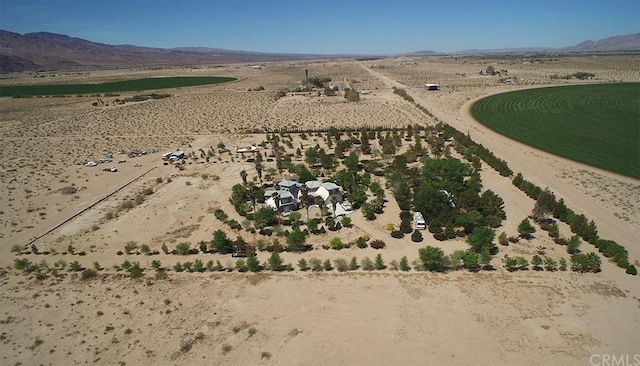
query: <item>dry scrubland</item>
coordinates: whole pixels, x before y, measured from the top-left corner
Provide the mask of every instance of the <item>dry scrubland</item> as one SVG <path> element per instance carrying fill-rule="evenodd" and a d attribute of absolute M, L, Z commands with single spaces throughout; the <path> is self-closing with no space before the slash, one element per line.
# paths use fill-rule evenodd
<path fill-rule="evenodd" d="M 220 229 L 254 242 L 260 235 L 233 231 L 212 216 L 216 207 L 241 221 L 228 200 L 232 186 L 240 181 L 240 171 L 245 168 L 251 181 L 257 177 L 253 165 L 235 154 L 215 155 L 210 162 L 187 163 L 183 171 L 161 163 L 160 152 L 179 149 L 196 152 L 223 143 L 230 148 L 263 142 L 265 134 L 246 134 L 251 131 L 339 126 L 403 127 L 409 124 L 433 125 L 439 119 L 467 133 L 509 162 L 510 167 L 538 185 L 550 188 L 577 211 L 596 221 L 602 237 L 615 239 L 629 250 L 631 262 L 640 259 L 637 239 L 640 213 L 640 183 L 557 158 L 496 136 L 471 120 L 465 109 L 473 99 L 491 93 L 529 86 L 565 84 L 548 76 L 588 70 L 602 80 L 640 81 L 636 55 L 588 57 L 560 57 L 558 61 L 540 63 L 480 58 L 393 60 L 266 64 L 260 70 L 244 64 L 212 68 L 93 73 L 35 79 L 22 76 L 2 83 L 107 81 L 145 76 L 182 75 L 234 76 L 237 82 L 210 86 L 169 90 L 170 98 L 117 106 L 113 97 L 101 97 L 106 105 L 94 108 L 95 97 L 1 99 L 0 190 L 0 265 L 9 271 L 0 278 L 1 364 L 78 364 L 89 362 L 116 364 L 465 364 L 587 364 L 593 353 L 627 354 L 640 353 L 640 292 L 637 280 L 603 258 L 603 271 L 594 275 L 565 272 L 506 272 L 499 261 L 503 254 L 532 256 L 541 244 L 554 259 L 569 256 L 540 229 L 534 239 L 503 247 L 492 263 L 498 271 L 475 273 L 458 271 L 446 274 L 383 271 L 339 273 L 189 274 L 170 272 L 168 279 L 156 281 L 148 268 L 143 279 L 132 280 L 109 269 L 127 259 L 149 268 L 152 259 L 159 259 L 165 267 L 188 258 L 171 255 L 115 255 L 129 241 L 148 244 L 152 251 L 181 242 L 210 241 L 213 230 Z M 387 191 L 388 204 L 375 221 L 366 221 L 358 210 L 351 215 L 355 227 L 310 238 L 314 251 L 302 254 L 282 253 L 285 263 L 295 263 L 301 258 L 373 258 L 380 252 L 387 264 L 404 256 L 415 260 L 419 246 L 436 245 L 448 253 L 468 247 L 462 239 L 437 243 L 427 231 L 423 243 L 392 239 L 383 226 L 398 222 L 399 207 Z M 39 281 L 10 268 L 15 257 L 10 247 L 24 244 L 142 174 L 141 178 L 35 243 L 39 250 L 61 254 L 24 256 L 35 262 L 78 261 L 88 267 L 96 260 L 106 269 L 89 282 L 72 275 Z M 330 76 L 335 83 L 369 91 L 357 105 L 340 98 L 309 99 L 302 97 L 273 98 L 278 90 L 297 86 L 307 68 L 312 76 Z M 518 222 L 531 212 L 534 202 L 488 166 L 482 166 L 483 185 L 503 197 L 508 218 L 498 230 L 515 236 Z M 340 251 L 320 249 L 336 234 L 347 242 L 365 233 L 388 244 L 383 250 L 353 248 Z M 102 156 L 112 151 L 119 172 L 112 173 L 76 164 Z M 390 86 L 401 82 L 434 116 L 428 116 L 394 94 Z M 154 192 L 139 205 L 106 220 L 119 204 L 150 187 Z M 491 64 L 521 81 L 513 86 L 499 83 L 500 76 L 479 76 L 479 72 Z M 292 134 L 295 147 L 327 146 L 322 137 Z M 187 259 L 218 260 L 225 266 L 232 266 L 231 257 L 217 254 L 198 254 Z M 117 154 L 117 150 L 152 150 L 159 151 L 135 159 Z M 427 82 L 441 83 L 441 92 L 426 92 L 420 87 Z M 65 254 L 70 244 L 87 256 Z M 569 227 L 560 224 L 561 235 L 570 236 Z M 587 253 L 596 249 L 584 242 L 581 249 Z M 260 261 L 265 261 L 270 253 L 258 252 Z M 399 65 L 407 61 L 418 61 L 419 65 Z M 247 91 L 262 85 L 266 91 Z M 265 170 L 276 165 L 267 161 Z"/>

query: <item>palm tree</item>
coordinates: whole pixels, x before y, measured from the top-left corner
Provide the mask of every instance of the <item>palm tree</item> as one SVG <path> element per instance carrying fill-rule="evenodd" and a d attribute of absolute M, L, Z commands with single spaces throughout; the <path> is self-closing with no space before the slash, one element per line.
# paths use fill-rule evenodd
<path fill-rule="evenodd" d="M 240 173 L 240 175 L 242 179 L 244 185 L 246 186 L 247 182 L 247 174 L 245 170 L 243 169 Z"/>
<path fill-rule="evenodd" d="M 335 219 L 336 216 L 336 212 L 338 201 L 337 197 L 333 196 L 331 198 L 331 202 L 333 210 L 333 215 Z"/>
<path fill-rule="evenodd" d="M 258 163 L 255 164 L 255 170 L 256 168 L 257 175 L 260 181 L 261 183 L 262 181 L 262 171 L 263 169 L 262 164 Z"/>
<path fill-rule="evenodd" d="M 306 209 L 306 213 L 307 221 L 309 218 L 309 212 L 308 193 L 309 195 L 308 187 L 306 184 L 302 184 L 301 187 L 300 191 L 301 197 L 301 203 Z"/>
<path fill-rule="evenodd" d="M 278 192 L 275 192 L 272 196 L 272 198 L 276 207 L 277 214 L 279 223 L 280 223 L 280 196 Z"/>

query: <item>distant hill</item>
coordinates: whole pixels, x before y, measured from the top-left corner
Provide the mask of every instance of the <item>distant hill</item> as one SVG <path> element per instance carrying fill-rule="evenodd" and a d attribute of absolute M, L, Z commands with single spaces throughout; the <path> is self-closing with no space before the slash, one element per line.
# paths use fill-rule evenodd
<path fill-rule="evenodd" d="M 143 47 L 128 45 L 111 45 L 93 42 L 64 35 L 44 32 L 21 34 L 0 30 L 0 72 L 4 73 L 37 70 L 54 70 L 146 66 L 150 67 L 212 64 L 234 62 L 254 62 L 317 58 L 323 56 L 317 55 L 263 53 L 212 48 L 193 48 L 189 47 L 168 49 L 160 48 Z"/>
<path fill-rule="evenodd" d="M 350 55 L 346 54 L 334 55 L 265 53 L 202 47 L 157 48 L 128 45 L 111 45 L 93 42 L 64 35 L 44 32 L 21 34 L 0 30 L 0 73 L 40 70 L 64 70 L 130 67 L 149 67 L 197 65 L 238 62 L 255 62 L 328 58 L 373 57 L 365 55 Z M 547 52 L 599 52 L 640 51 L 640 33 L 613 37 L 597 41 L 586 41 L 571 47 L 559 48 L 530 47 L 526 48 L 505 48 L 484 50 L 478 49 L 468 50 L 451 53 L 460 55 Z M 414 57 L 443 55 L 435 51 L 429 50 L 408 53 L 401 56 Z M 376 57 L 386 57 L 387 55 L 372 55 Z"/>
<path fill-rule="evenodd" d="M 557 52 L 561 53 L 570 52 L 579 52 L 583 53 L 596 52 L 609 52 L 640 51 L 640 33 L 611 37 L 596 41 L 585 41 L 576 45 L 564 48 L 542 47 L 499 48 L 497 49 L 471 49 L 447 53 L 454 55 L 508 54 L 532 53 L 543 52 Z M 441 55 L 443 54 L 433 51 L 419 51 L 406 54 L 406 56 L 422 56 Z"/>
<path fill-rule="evenodd" d="M 590 40 L 580 43 L 574 46 L 568 47 L 563 49 L 564 52 L 603 52 L 626 51 L 640 51 L 640 33 L 633 34 L 611 37 L 593 42 Z"/>

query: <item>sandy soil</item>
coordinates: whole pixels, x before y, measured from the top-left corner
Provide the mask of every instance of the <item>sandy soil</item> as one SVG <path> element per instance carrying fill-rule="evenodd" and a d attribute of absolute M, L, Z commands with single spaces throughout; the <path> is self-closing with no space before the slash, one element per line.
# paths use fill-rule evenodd
<path fill-rule="evenodd" d="M 212 210 L 220 208 L 247 227 L 228 202 L 230 188 L 240 181 L 239 171 L 246 169 L 250 181 L 258 180 L 252 163 L 238 153 L 215 153 L 208 162 L 203 158 L 186 160 L 182 170 L 162 163 L 160 154 L 180 149 L 189 152 L 215 150 L 220 141 L 230 148 L 263 142 L 266 130 L 327 128 L 331 126 L 374 127 L 400 127 L 444 121 L 465 132 L 509 162 L 510 167 L 538 185 L 549 187 L 573 209 L 595 221 L 602 237 L 614 239 L 629 250 L 632 263 L 640 260 L 640 182 L 553 156 L 503 138 L 477 124 L 468 114 L 469 103 L 483 95 L 520 88 L 569 83 L 548 77 L 581 71 L 592 71 L 602 80 L 639 81 L 636 55 L 634 56 L 565 57 L 543 62 L 527 59 L 441 58 L 283 63 L 267 63 L 260 69 L 245 65 L 190 69 L 105 71 L 49 77 L 50 82 L 105 81 L 144 76 L 195 75 L 235 76 L 240 80 L 227 84 L 170 90 L 171 98 L 118 105 L 113 100 L 130 95 L 102 97 L 103 106 L 91 106 L 96 97 L 0 99 L 0 153 L 5 157 L 0 165 L 0 264 L 4 273 L 0 278 L 0 364 L 214 364 L 482 364 L 588 364 L 592 354 L 632 355 L 640 353 L 640 288 L 638 280 L 604 259 L 602 273 L 581 275 L 568 272 L 506 272 L 499 261 L 504 254 L 532 257 L 540 246 L 547 246 L 547 255 L 555 259 L 568 258 L 566 251 L 541 232 L 532 240 L 501 248 L 493 263 L 497 271 L 474 273 L 460 271 L 444 274 L 385 271 L 317 274 L 300 272 L 251 274 L 227 273 L 190 274 L 170 272 L 169 279 L 155 280 L 149 268 L 143 279 L 131 280 L 111 268 L 127 259 L 148 268 L 154 258 L 167 267 L 188 260 L 219 261 L 226 267 L 234 264 L 229 256 L 203 253 L 186 258 L 173 255 L 117 255 L 130 240 L 159 251 L 163 243 L 172 248 L 179 242 L 210 241 L 213 230 L 222 229 L 232 238 L 240 235 L 252 244 L 263 238 L 244 229 L 236 232 L 213 217 Z M 285 262 L 294 264 L 300 259 L 374 258 L 380 252 L 387 264 L 404 256 L 414 261 L 419 247 L 435 244 L 448 253 L 468 247 L 462 240 L 436 242 L 428 232 L 419 246 L 407 237 L 395 241 L 384 228 L 389 223 L 399 224 L 399 208 L 389 193 L 385 212 L 374 221 L 366 221 L 358 211 L 351 215 L 355 227 L 309 238 L 315 250 L 302 254 L 282 253 Z M 90 206 L 88 210 L 33 243 L 46 254 L 21 256 L 37 262 L 75 261 L 89 267 L 97 260 L 104 269 L 97 279 L 86 281 L 73 274 L 37 280 L 13 269 L 12 245 L 25 245 Z M 357 105 L 340 98 L 273 97 L 278 90 L 300 84 L 307 69 L 310 75 L 330 76 L 336 84 L 370 91 Z M 483 185 L 503 197 L 508 218 L 499 230 L 515 236 L 518 222 L 531 212 L 534 202 L 489 167 L 482 168 Z M 340 251 L 320 249 L 336 235 L 347 242 L 365 234 L 388 243 L 384 250 L 350 248 Z M 403 86 L 435 116 L 430 117 L 392 93 L 391 85 Z M 323 137 L 292 134 L 293 150 L 318 145 L 328 149 Z M 491 64 L 519 81 L 513 85 L 500 83 L 501 76 L 479 76 L 479 72 Z M 134 208 L 117 211 L 118 207 L 150 187 L 155 192 Z M 90 168 L 78 163 L 98 158 L 111 152 L 115 162 Z M 24 74 L 0 80 L 0 85 L 41 82 Z M 439 82 L 443 90 L 429 93 L 421 86 L 427 82 Z M 148 151 L 146 155 L 131 158 L 117 151 Z M 104 172 L 102 167 L 118 166 L 118 173 Z M 68 245 L 85 256 L 67 254 Z M 275 169 L 275 162 L 266 162 L 265 172 Z M 571 231 L 562 223 L 561 234 L 568 237 Z M 259 259 L 264 262 L 270 253 L 259 251 Z M 581 250 L 588 252 L 595 248 L 583 243 Z M 248 91 L 263 85 L 266 91 Z"/>

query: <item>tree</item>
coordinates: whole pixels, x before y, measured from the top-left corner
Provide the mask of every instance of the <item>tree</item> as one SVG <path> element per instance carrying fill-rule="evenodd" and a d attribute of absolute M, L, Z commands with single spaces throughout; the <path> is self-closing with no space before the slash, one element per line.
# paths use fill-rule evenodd
<path fill-rule="evenodd" d="M 637 275 L 637 270 L 635 266 L 630 264 L 624 273 L 629 274 L 634 276 Z"/>
<path fill-rule="evenodd" d="M 305 207 L 306 211 L 306 218 L 308 221 L 309 217 L 309 189 L 307 185 L 306 184 L 302 184 L 300 190 L 300 204 Z"/>
<path fill-rule="evenodd" d="M 412 268 L 409 265 L 409 264 L 408 260 L 406 256 L 403 256 L 400 261 L 399 264 L 399 266 L 400 270 L 404 271 L 408 271 Z"/>
<path fill-rule="evenodd" d="M 584 254 L 578 253 L 572 255 L 570 259 L 571 261 L 571 267 L 572 271 L 581 272 L 600 272 L 601 261 L 600 257 L 595 253 L 590 253 Z"/>
<path fill-rule="evenodd" d="M 269 269 L 273 271 L 281 271 L 283 262 L 278 252 L 277 251 L 273 251 L 268 259 Z"/>
<path fill-rule="evenodd" d="M 498 238 L 498 240 L 499 244 L 504 246 L 508 246 L 509 244 L 508 239 L 506 233 L 506 232 L 502 231 Z"/>
<path fill-rule="evenodd" d="M 531 261 L 531 263 L 533 266 L 533 270 L 534 270 L 538 271 L 542 269 L 541 265 L 543 264 L 543 260 L 540 256 L 536 255 L 534 255 Z"/>
<path fill-rule="evenodd" d="M 151 263 L 151 267 L 156 270 L 158 270 L 162 268 L 161 263 L 159 260 L 153 260 Z"/>
<path fill-rule="evenodd" d="M 188 255 L 190 250 L 190 243 L 186 242 L 182 242 L 178 244 L 177 244 L 175 248 L 175 254 L 180 255 Z"/>
<path fill-rule="evenodd" d="M 355 152 L 351 152 L 347 158 L 345 158 L 344 163 L 345 167 L 349 170 L 348 171 L 355 173 L 354 174 L 358 171 L 358 165 L 359 163 L 357 154 Z"/>
<path fill-rule="evenodd" d="M 555 271 L 557 268 L 557 263 L 553 258 L 547 257 L 546 257 L 544 261 L 546 271 Z"/>
<path fill-rule="evenodd" d="M 470 271 L 474 272 L 478 270 L 479 264 L 479 258 L 480 260 L 478 253 L 471 251 L 466 251 L 463 256 L 462 259 L 463 262 L 465 267 Z"/>
<path fill-rule="evenodd" d="M 258 272 L 261 270 L 259 262 L 255 253 L 256 252 L 250 251 L 247 256 L 246 264 L 249 271 L 254 272 Z"/>
<path fill-rule="evenodd" d="M 562 271 L 566 271 L 567 269 L 567 262 L 565 258 L 561 258 L 559 261 L 559 269 Z"/>
<path fill-rule="evenodd" d="M 301 271 L 306 271 L 310 268 L 309 267 L 306 260 L 303 258 L 301 258 L 298 262 L 298 267 L 299 267 Z"/>
<path fill-rule="evenodd" d="M 193 269 L 196 272 L 203 272 L 205 268 L 204 265 L 204 263 L 199 259 L 194 260 Z"/>
<path fill-rule="evenodd" d="M 245 185 L 246 187 L 247 183 L 247 174 L 245 170 L 244 169 L 240 171 L 240 175 L 244 186 Z"/>
<path fill-rule="evenodd" d="M 520 223 L 517 230 L 521 237 L 527 239 L 531 239 L 533 234 L 536 230 L 532 225 L 528 218 L 524 218 Z"/>
<path fill-rule="evenodd" d="M 492 258 L 490 252 L 488 248 L 484 248 L 480 254 L 479 262 L 481 266 L 482 264 L 483 269 L 492 269 L 491 265 L 490 263 Z"/>
<path fill-rule="evenodd" d="M 347 261 L 343 258 L 339 258 L 334 260 L 335 267 L 338 271 L 339 272 L 344 272 L 348 270 L 349 270 L 349 265 Z"/>
<path fill-rule="evenodd" d="M 376 256 L 374 265 L 376 270 L 382 270 L 386 268 L 386 265 L 385 265 L 381 255 L 379 252 Z"/>
<path fill-rule="evenodd" d="M 297 228 L 290 232 L 286 239 L 289 251 L 294 252 L 303 252 L 308 250 L 308 246 L 305 244 L 306 236 L 305 232 L 301 231 Z"/>
<path fill-rule="evenodd" d="M 518 262 L 516 258 L 508 257 L 510 256 L 505 255 L 503 262 L 505 266 L 505 267 L 509 272 L 513 272 L 518 264 Z"/>
<path fill-rule="evenodd" d="M 276 207 L 276 212 L 279 224 L 280 222 L 280 200 L 281 198 L 278 192 L 275 192 L 272 196 L 272 198 Z"/>
<path fill-rule="evenodd" d="M 419 258 L 422 263 L 425 270 L 430 271 L 435 271 L 439 272 L 444 271 L 446 263 L 444 252 L 440 248 L 429 246 L 419 249 Z"/>
<path fill-rule="evenodd" d="M 575 235 L 571 237 L 567 243 L 567 253 L 570 254 L 575 254 L 580 252 L 579 247 L 581 243 L 579 235 Z"/>
<path fill-rule="evenodd" d="M 338 198 L 334 196 L 331 197 L 331 202 L 333 210 L 333 215 L 335 219 L 336 216 L 336 211 L 338 202 Z"/>
<path fill-rule="evenodd" d="M 536 203 L 532 212 L 532 216 L 537 220 L 541 218 L 545 218 L 552 213 L 556 202 L 554 194 L 548 188 L 543 189 L 536 199 Z"/>
<path fill-rule="evenodd" d="M 263 206 L 258 209 L 255 213 L 254 218 L 255 227 L 258 229 L 262 229 L 269 226 L 272 226 L 278 223 L 277 212 L 271 208 L 267 206 Z"/>
<path fill-rule="evenodd" d="M 367 271 L 371 271 L 374 269 L 374 265 L 370 258 L 366 256 L 361 261 L 361 267 L 362 269 Z"/>
<path fill-rule="evenodd" d="M 481 226 L 475 228 L 472 233 L 468 236 L 466 241 L 470 246 L 473 251 L 477 253 L 481 253 L 485 248 L 492 252 L 496 246 L 492 243 L 495 237 L 495 232 L 487 227 Z"/>
<path fill-rule="evenodd" d="M 423 236 L 420 231 L 416 229 L 417 230 L 414 230 L 411 236 L 411 240 L 414 242 L 420 242 L 423 240 Z"/>
<path fill-rule="evenodd" d="M 323 268 L 325 271 L 329 271 L 333 270 L 333 267 L 331 263 L 331 260 L 327 259 L 323 262 Z"/>
<path fill-rule="evenodd" d="M 526 258 L 522 257 L 518 257 L 516 258 L 517 260 L 518 266 L 520 270 L 528 270 L 529 265 L 529 261 Z"/>
<path fill-rule="evenodd" d="M 227 254 L 233 252 L 233 244 L 231 240 L 227 237 L 226 233 L 220 230 L 215 230 L 213 236 L 211 243 L 211 250 L 218 253 L 223 254 Z"/>
<path fill-rule="evenodd" d="M 305 152 L 305 162 L 311 167 L 315 166 L 318 162 L 318 150 L 314 147 L 309 147 Z"/>
<path fill-rule="evenodd" d="M 351 260 L 349 265 L 349 269 L 352 270 L 357 270 L 359 267 L 357 260 L 357 259 L 354 255 Z"/>

